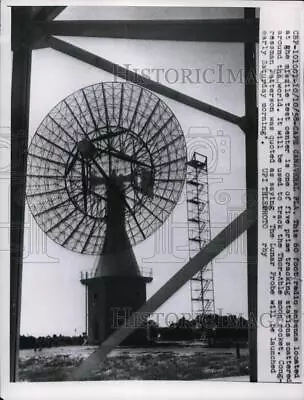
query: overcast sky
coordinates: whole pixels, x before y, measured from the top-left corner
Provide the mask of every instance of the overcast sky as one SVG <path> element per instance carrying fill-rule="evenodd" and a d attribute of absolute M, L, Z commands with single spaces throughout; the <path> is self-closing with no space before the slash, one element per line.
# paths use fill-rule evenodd
<path fill-rule="evenodd" d="M 85 49 L 119 64 L 130 64 L 130 68 L 153 68 L 159 70 L 158 78 L 161 83 L 240 116 L 244 115 L 244 86 L 241 82 L 227 83 L 228 71 L 233 71 L 235 76 L 243 67 L 243 44 L 121 40 L 114 39 L 63 38 Z M 47 239 L 27 212 L 25 230 L 24 268 L 22 294 L 21 334 L 45 335 L 82 333 L 85 329 L 85 291 L 80 282 L 80 271 L 93 269 L 96 257 L 75 254 Z M 236 126 L 205 114 L 166 98 L 162 97 L 172 110 L 182 126 L 190 152 L 196 150 L 206 154 L 210 159 L 211 172 L 209 178 L 212 237 L 245 208 L 245 148 L 244 133 Z M 112 81 L 114 76 L 50 49 L 42 49 L 33 51 L 31 90 L 30 132 L 31 137 L 46 114 L 63 98 L 84 86 L 103 81 Z M 139 265 L 145 268 L 152 268 L 154 279 L 147 287 L 148 298 L 154 293 L 179 269 L 188 261 L 185 191 L 178 205 L 163 228 L 134 248 Z M 242 313 L 247 316 L 247 291 L 245 234 L 214 261 L 215 307 L 225 313 Z M 129 7 L 125 9 L 77 7 L 70 7 L 60 15 L 60 19 L 178 18 L 233 18 L 242 16 L 242 9 L 136 9 Z M 160 308 L 157 312 L 180 314 L 191 311 L 189 282 Z M 195 70 L 206 71 L 207 80 L 215 80 L 222 76 L 220 83 L 196 82 Z M 193 71 L 192 83 L 183 82 L 183 71 L 186 67 Z M 151 78 L 156 79 L 155 71 Z"/>

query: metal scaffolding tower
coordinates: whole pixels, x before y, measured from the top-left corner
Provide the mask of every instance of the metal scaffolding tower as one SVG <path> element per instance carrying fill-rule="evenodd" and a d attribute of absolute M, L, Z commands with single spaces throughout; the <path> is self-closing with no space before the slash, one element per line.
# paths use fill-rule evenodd
<path fill-rule="evenodd" d="M 188 224 L 189 254 L 191 260 L 211 239 L 209 198 L 208 179 L 207 157 L 195 152 L 190 161 L 187 162 L 187 206 Z M 190 280 L 191 300 L 191 311 L 193 316 L 211 314 L 215 313 L 213 273 L 213 265 L 211 261 L 209 264 L 204 267 Z"/>

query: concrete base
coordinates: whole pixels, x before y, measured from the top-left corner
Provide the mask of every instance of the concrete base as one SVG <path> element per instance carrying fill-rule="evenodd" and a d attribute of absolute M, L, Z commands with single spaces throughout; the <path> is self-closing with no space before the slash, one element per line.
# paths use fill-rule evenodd
<path fill-rule="evenodd" d="M 139 276 L 129 277 L 123 277 L 104 276 L 83 280 L 82 283 L 87 285 L 88 323 L 88 340 L 89 344 L 99 344 L 105 340 L 119 325 L 124 324 L 126 320 L 131 313 L 138 310 L 146 301 L 146 283 L 153 279 Z M 140 334 L 134 335 L 129 339 L 128 343 L 138 340 L 140 343 L 143 339 L 143 329 Z"/>

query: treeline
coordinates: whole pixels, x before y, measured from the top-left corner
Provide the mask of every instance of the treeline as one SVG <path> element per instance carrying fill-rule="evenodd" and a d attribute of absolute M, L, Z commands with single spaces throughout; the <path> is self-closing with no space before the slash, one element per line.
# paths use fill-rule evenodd
<path fill-rule="evenodd" d="M 36 349 L 38 350 L 42 348 L 48 348 L 53 347 L 64 346 L 83 345 L 86 341 L 86 335 L 73 336 L 69 336 L 57 335 L 55 334 L 51 336 L 41 336 L 37 337 L 20 335 L 20 349 Z"/>
<path fill-rule="evenodd" d="M 208 315 L 200 315 L 191 320 L 183 317 L 177 321 L 172 323 L 167 327 L 160 327 L 153 321 L 150 322 L 150 330 L 149 335 L 150 341 L 199 340 L 205 339 L 210 346 L 223 345 L 232 345 L 236 343 L 246 343 L 248 339 L 248 322 L 245 318 L 234 315 L 225 316 L 216 314 L 212 314 Z"/>
<path fill-rule="evenodd" d="M 244 318 L 242 316 L 230 315 L 208 314 L 203 315 L 199 315 L 194 319 L 187 319 L 184 317 L 180 318 L 177 322 L 172 322 L 168 327 L 183 328 L 193 328 L 208 329 L 219 328 L 240 329 L 245 328 L 243 329 L 248 329 L 248 321 Z"/>
<path fill-rule="evenodd" d="M 123 345 L 134 344 L 154 344 L 161 341 L 196 340 L 206 340 L 209 346 L 229 346 L 238 343 L 246 343 L 248 340 L 248 322 L 245 318 L 234 315 L 225 315 L 212 314 L 208 315 L 200 315 L 191 320 L 183 317 L 165 327 L 160 327 L 154 320 L 148 320 L 143 328 L 139 328 L 122 343 Z M 77 336 L 69 336 L 57 335 L 41 337 L 25 336 L 20 336 L 20 349 L 38 349 L 62 346 L 82 345 L 87 344 L 87 338 L 85 334 Z"/>

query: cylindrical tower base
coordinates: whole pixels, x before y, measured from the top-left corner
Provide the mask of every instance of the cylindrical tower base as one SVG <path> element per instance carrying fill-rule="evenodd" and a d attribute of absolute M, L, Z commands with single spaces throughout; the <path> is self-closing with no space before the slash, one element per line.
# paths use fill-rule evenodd
<path fill-rule="evenodd" d="M 88 344 L 100 344 L 116 329 L 121 325 L 126 326 L 126 321 L 129 316 L 140 308 L 146 302 L 146 283 L 151 282 L 152 278 L 137 276 L 132 277 L 128 276 L 114 277 L 103 276 L 84 280 L 81 282 L 87 286 L 88 322 Z M 146 341 L 145 330 L 141 329 L 136 334 L 132 334 L 124 343 L 140 343 Z M 138 315 L 138 321 L 144 316 Z"/>

